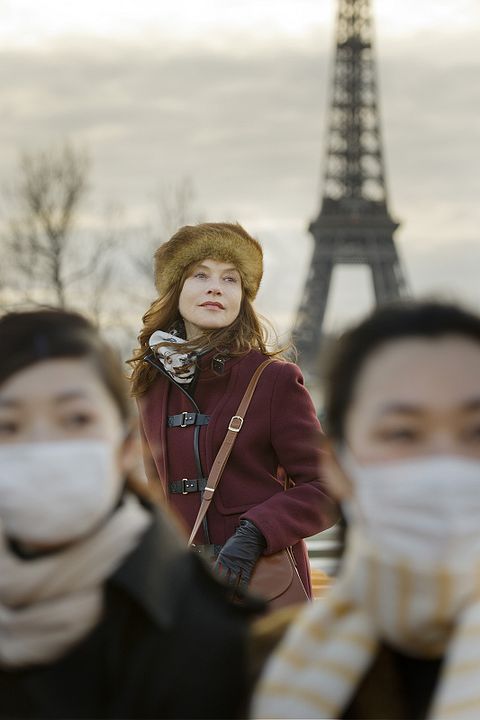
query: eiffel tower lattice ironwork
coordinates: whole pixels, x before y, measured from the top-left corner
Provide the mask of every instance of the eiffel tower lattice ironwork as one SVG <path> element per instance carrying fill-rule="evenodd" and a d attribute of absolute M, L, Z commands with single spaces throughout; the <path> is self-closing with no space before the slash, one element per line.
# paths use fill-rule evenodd
<path fill-rule="evenodd" d="M 321 343 L 323 322 L 333 268 L 338 264 L 364 264 L 371 268 L 375 299 L 378 304 L 405 294 L 405 283 L 393 237 L 398 224 L 391 218 L 387 205 L 387 195 L 378 104 L 375 61 L 372 48 L 372 28 L 370 0 L 338 0 L 336 44 L 322 203 L 319 215 L 310 225 L 309 229 L 314 239 L 314 251 L 293 335 L 303 369 L 314 370 Z"/>

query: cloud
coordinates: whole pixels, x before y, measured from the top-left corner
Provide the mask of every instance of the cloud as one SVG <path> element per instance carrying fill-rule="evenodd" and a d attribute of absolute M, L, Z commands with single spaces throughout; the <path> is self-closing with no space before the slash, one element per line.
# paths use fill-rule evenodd
<path fill-rule="evenodd" d="M 127 219 L 138 224 L 152 213 L 152 199 L 158 185 L 190 175 L 195 185 L 200 209 L 210 219 L 237 218 L 263 238 L 270 264 L 265 285 L 265 306 L 285 318 L 298 304 L 311 246 L 304 229 L 320 207 L 331 41 L 323 27 L 303 40 L 277 37 L 274 42 L 248 44 L 244 38 L 238 47 L 162 44 L 85 39 L 38 48 L 4 49 L 0 55 L 0 145 L 3 161 L 0 171 L 0 184 L 14 176 L 17 151 L 43 147 L 68 137 L 88 147 L 94 162 L 91 202 L 99 208 L 112 200 L 125 206 Z M 387 46 L 379 43 L 381 104 L 392 212 L 404 222 L 398 234 L 398 244 L 419 292 L 435 275 L 449 282 L 448 268 L 465 269 L 452 261 L 461 252 L 475 253 L 480 221 L 478 214 L 479 177 L 476 150 L 480 145 L 479 53 L 472 34 L 442 36 L 425 34 L 423 43 L 393 39 Z M 435 263 L 425 260 L 435 251 Z M 468 274 L 468 282 L 476 285 L 476 278 Z"/>
<path fill-rule="evenodd" d="M 43 146 L 67 135 L 89 145 L 97 166 L 98 192 L 111 192 L 119 199 L 133 204 L 143 201 L 147 192 L 157 181 L 189 174 L 194 177 L 207 206 L 217 212 L 222 206 L 237 213 L 250 206 L 259 215 L 274 216 L 281 206 L 293 209 L 306 162 L 317 174 L 320 158 L 321 136 L 319 117 L 326 79 L 322 57 L 293 47 L 249 56 L 201 52 L 188 55 L 173 55 L 156 50 L 92 43 L 81 50 L 33 53 L 3 52 L 0 72 L 4 113 L 0 143 L 8 151 L 4 171 L 11 172 L 14 148 Z M 266 191 L 274 181 L 276 192 Z M 17 82 L 8 82 L 13 75 Z"/>

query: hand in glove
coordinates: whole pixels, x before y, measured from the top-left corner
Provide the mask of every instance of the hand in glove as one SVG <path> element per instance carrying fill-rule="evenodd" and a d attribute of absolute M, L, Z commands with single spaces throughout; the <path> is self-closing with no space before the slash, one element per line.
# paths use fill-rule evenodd
<path fill-rule="evenodd" d="M 215 567 L 231 586 L 245 590 L 249 583 L 253 571 L 258 559 L 266 547 L 266 541 L 263 535 L 254 524 L 247 519 L 243 519 L 232 537 L 226 542 L 218 556 Z"/>

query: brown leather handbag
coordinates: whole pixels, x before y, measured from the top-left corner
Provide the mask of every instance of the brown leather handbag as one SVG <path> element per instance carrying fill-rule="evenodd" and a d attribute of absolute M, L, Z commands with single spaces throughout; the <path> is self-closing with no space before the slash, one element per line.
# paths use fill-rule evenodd
<path fill-rule="evenodd" d="M 270 609 L 279 609 L 285 606 L 308 602 L 309 598 L 298 571 L 291 546 L 283 550 L 268 556 L 261 556 L 255 566 L 249 586 L 249 591 L 253 594 L 263 598 L 268 602 Z"/>
<path fill-rule="evenodd" d="M 277 609 L 288 605 L 306 602 L 309 598 L 299 574 L 291 546 L 271 555 L 262 555 L 255 566 L 249 586 L 251 593 L 263 598 L 268 602 L 270 609 Z M 207 511 L 238 434 L 243 426 L 246 413 L 260 377 L 265 367 L 273 361 L 267 359 L 256 370 L 241 401 L 236 413 L 230 420 L 226 436 L 217 454 L 208 477 L 200 509 L 191 532 L 188 544 L 192 545 Z M 288 477 L 283 488 L 287 489 Z"/>

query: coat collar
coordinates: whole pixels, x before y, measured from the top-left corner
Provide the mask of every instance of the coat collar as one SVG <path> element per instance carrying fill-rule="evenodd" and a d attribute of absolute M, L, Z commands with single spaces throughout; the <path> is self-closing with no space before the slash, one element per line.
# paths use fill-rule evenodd
<path fill-rule="evenodd" d="M 200 380 L 206 380 L 221 376 L 230 372 L 232 368 L 243 361 L 248 357 L 252 357 L 256 355 L 260 358 L 265 359 L 259 351 L 251 350 L 239 355 L 231 356 L 213 351 L 198 359 L 198 364 L 200 375 Z M 216 359 L 223 360 L 222 367 L 215 362 Z"/>

